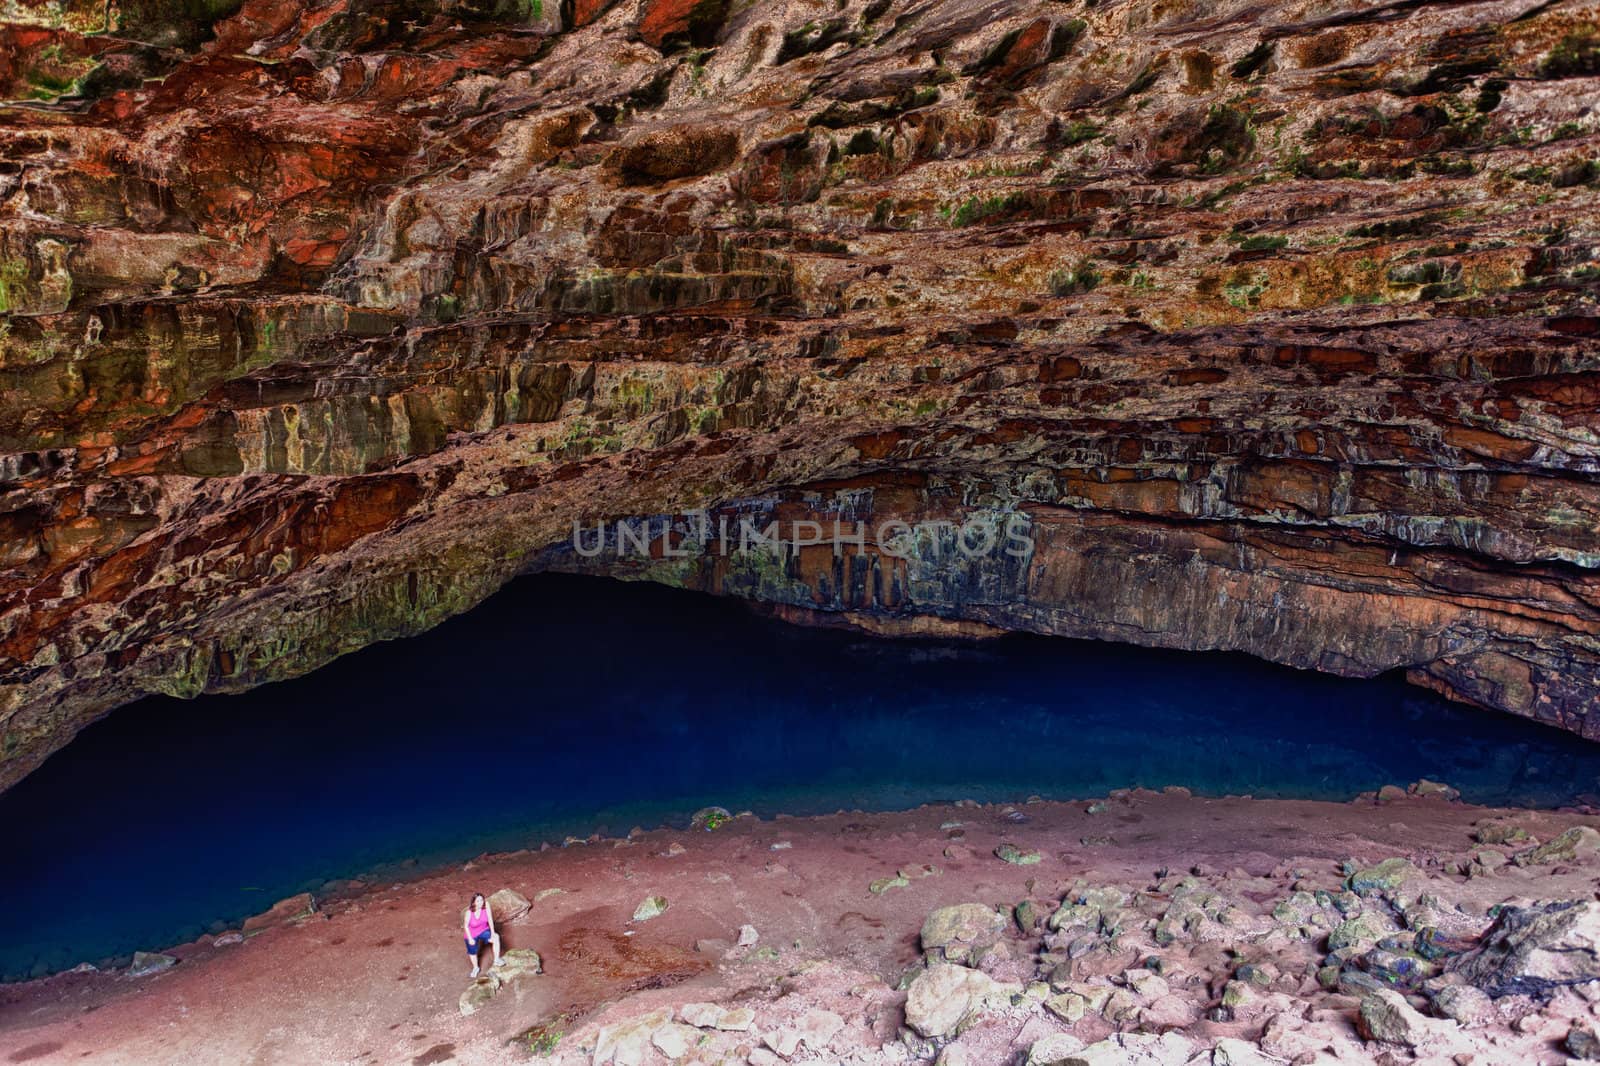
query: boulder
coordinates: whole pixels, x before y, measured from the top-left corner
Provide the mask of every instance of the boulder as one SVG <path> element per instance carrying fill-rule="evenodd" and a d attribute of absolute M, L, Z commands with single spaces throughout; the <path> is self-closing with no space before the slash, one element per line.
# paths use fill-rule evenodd
<path fill-rule="evenodd" d="M 924 951 L 938 955 L 951 962 L 962 963 L 970 962 L 973 950 L 993 944 L 1010 924 L 1004 913 L 989 905 L 978 903 L 964 903 L 937 909 L 929 914 L 921 929 L 920 939 Z"/>
<path fill-rule="evenodd" d="M 1517 994 L 1545 997 L 1562 987 L 1600 979 L 1600 903 L 1588 900 L 1537 903 L 1524 907 L 1505 906 L 1478 946 L 1455 959 L 1449 969 L 1493 997 Z"/>
<path fill-rule="evenodd" d="M 1532 866 L 1574 862 L 1580 858 L 1593 856 L 1600 851 L 1600 832 L 1587 826 L 1579 826 L 1569 829 L 1546 843 L 1517 854 L 1513 860 L 1517 866 Z"/>
<path fill-rule="evenodd" d="M 152 952 L 136 951 L 126 974 L 131 977 L 140 977 L 161 972 L 171 968 L 177 964 L 179 960 L 171 955 Z"/>
<path fill-rule="evenodd" d="M 982 972 L 946 964 L 934 964 L 915 978 L 908 991 L 905 1012 L 907 1025 L 922 1037 L 940 1040 L 954 1035 L 985 1011 L 1006 1006 L 1012 993 L 1019 991 L 1017 987 L 998 983 Z"/>
<path fill-rule="evenodd" d="M 508 888 L 502 888 L 491 895 L 487 901 L 491 913 L 496 923 L 510 923 L 522 917 L 529 911 L 531 904 L 525 897 Z"/>

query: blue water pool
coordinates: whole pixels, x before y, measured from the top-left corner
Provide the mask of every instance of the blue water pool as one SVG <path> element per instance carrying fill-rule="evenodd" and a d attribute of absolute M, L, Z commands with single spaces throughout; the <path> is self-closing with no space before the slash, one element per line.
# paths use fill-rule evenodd
<path fill-rule="evenodd" d="M 931 800 L 1089 797 L 1120 787 L 1183 784 L 1199 793 L 1346 799 L 1361 791 L 1426 776 L 1452 783 L 1474 802 L 1551 807 L 1600 791 L 1600 746 L 1508 717 L 1461 709 L 1393 678 L 1357 682 L 1269 666 L 1237 655 L 1177 653 L 1023 636 L 976 644 L 881 640 L 757 619 L 740 604 L 644 585 L 545 574 L 519 580 L 478 609 L 414 640 L 369 648 L 304 678 L 235 696 L 146 700 L 111 714 L 0 799 L 0 974 L 11 979 L 187 940 L 261 910 L 284 896 L 411 859 L 421 866 L 593 832 L 680 821 L 710 802 L 761 813 L 904 808 Z"/>

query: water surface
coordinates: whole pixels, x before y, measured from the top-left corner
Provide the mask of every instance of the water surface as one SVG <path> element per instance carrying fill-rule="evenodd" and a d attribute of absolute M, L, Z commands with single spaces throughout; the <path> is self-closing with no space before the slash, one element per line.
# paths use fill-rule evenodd
<path fill-rule="evenodd" d="M 1270 666 L 1241 656 L 1169 652 L 1017 635 L 979 644 L 879 640 L 758 619 L 739 604 L 646 585 L 547 574 L 517 581 L 478 609 L 415 639 L 365 649 L 304 678 L 233 696 L 142 700 L 97 724 L 0 799 L 0 976 L 19 977 L 184 941 L 262 910 L 281 897 L 412 859 L 422 866 L 594 832 L 681 821 L 710 802 L 763 813 L 905 808 L 932 800 L 1090 797 L 1121 787 L 1182 784 L 1200 793 L 1337 799 L 1426 776 L 1450 782 L 1476 803 L 1554 806 L 1600 790 L 1600 746 L 1517 719 L 1459 708 L 1392 677 L 1360 682 Z"/>

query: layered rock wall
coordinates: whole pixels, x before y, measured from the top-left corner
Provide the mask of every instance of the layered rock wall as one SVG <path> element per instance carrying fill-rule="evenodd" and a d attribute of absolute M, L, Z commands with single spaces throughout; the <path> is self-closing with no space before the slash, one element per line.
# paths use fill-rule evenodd
<path fill-rule="evenodd" d="M 14 782 L 89 720 L 143 693 L 225 691 L 297 674 L 366 643 L 425 630 L 530 568 L 574 568 L 675 581 L 894 632 L 1017 628 L 1180 647 L 1237 649 L 1300 666 L 1361 675 L 1394 668 L 1461 699 L 1600 736 L 1600 373 L 1600 9 L 1592 3 L 1061 3 L 1018 0 L 419 2 L 249 0 L 240 8 L 182 9 L 13 3 L 1 29 L 0 252 L 0 786 Z M 885 558 L 878 544 L 769 558 L 584 559 L 570 547 L 573 524 L 697 509 L 782 517 L 1018 518 L 1035 534 L 1025 559 Z"/>

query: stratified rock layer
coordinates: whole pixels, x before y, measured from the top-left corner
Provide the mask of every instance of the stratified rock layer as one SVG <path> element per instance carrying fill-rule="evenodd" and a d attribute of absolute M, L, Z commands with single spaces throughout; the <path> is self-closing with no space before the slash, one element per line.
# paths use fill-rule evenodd
<path fill-rule="evenodd" d="M 802 621 L 826 615 L 885 632 L 1033 630 L 1179 647 L 1226 648 L 1354 676 L 1397 668 L 1454 697 L 1599 737 L 1600 267 L 1600 44 L 1595 3 L 1030 3 L 1017 0 L 500 3 L 252 0 L 197 22 L 191 9 L 149 0 L 128 6 L 15 4 L 0 19 L 0 119 L 0 786 L 12 783 L 94 717 L 145 692 L 228 691 L 299 673 L 371 641 L 414 633 L 474 604 L 517 573 L 546 566 L 648 577 L 766 601 Z M 724 555 L 669 517 L 699 507 L 793 523 L 857 518 L 1022 523 L 1032 549 L 969 559 L 935 532 L 897 559 L 871 536 L 846 548 Z M 682 557 L 643 561 L 574 551 L 573 524 L 637 515 L 675 522 Z"/>

